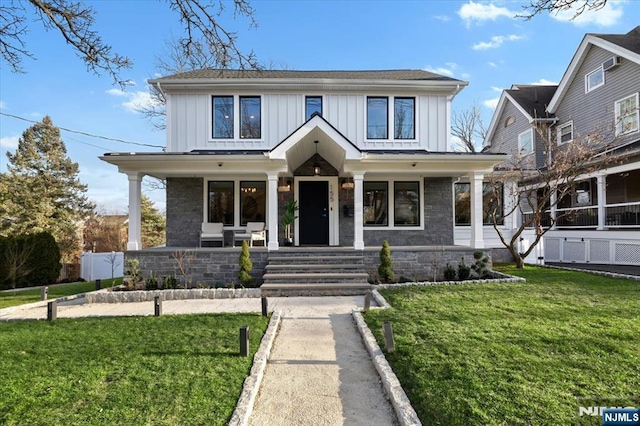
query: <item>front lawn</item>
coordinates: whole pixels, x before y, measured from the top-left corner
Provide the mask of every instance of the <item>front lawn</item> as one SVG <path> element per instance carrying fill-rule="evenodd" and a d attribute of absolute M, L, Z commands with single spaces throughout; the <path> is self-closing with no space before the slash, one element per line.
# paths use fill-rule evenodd
<path fill-rule="evenodd" d="M 171 425 L 226 424 L 232 414 L 244 380 L 250 370 L 252 359 L 269 320 L 254 314 L 221 314 L 148 317 L 60 319 L 51 324 L 43 321 L 0 323 L 0 424 L 15 425 L 89 424 L 94 425 Z M 238 330 L 241 325 L 249 325 L 251 356 L 246 358 L 238 356 L 239 347 Z"/>
<path fill-rule="evenodd" d="M 40 301 L 41 290 L 38 288 L 32 288 L 34 289 L 11 291 L 6 291 L 0 292 L 0 309 L 7 307 Z M 95 281 L 89 282 L 82 282 L 67 284 L 61 284 L 53 285 L 48 287 L 48 299 L 54 299 L 60 297 L 89 292 L 95 290 Z M 107 279 L 101 280 L 101 288 L 111 287 L 123 282 L 121 278 Z"/>
<path fill-rule="evenodd" d="M 382 321 L 392 321 L 397 351 L 386 355 L 423 423 L 447 425 L 472 424 L 600 424 L 600 417 L 578 417 L 579 406 L 618 404 L 640 407 L 640 282 L 608 278 L 590 274 L 532 267 L 520 270 L 504 265 L 499 271 L 527 278 L 527 283 L 415 287 L 407 287 L 380 291 L 394 309 L 371 311 L 364 317 L 383 348 Z"/>

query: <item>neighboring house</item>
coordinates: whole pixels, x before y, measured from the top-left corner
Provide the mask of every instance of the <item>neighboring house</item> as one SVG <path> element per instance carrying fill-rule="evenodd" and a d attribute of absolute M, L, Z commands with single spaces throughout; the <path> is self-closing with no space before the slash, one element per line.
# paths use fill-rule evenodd
<path fill-rule="evenodd" d="M 225 233 L 242 229 L 250 222 L 265 222 L 267 231 L 266 252 L 280 251 L 284 238 L 281 222 L 285 204 L 292 199 L 298 201 L 299 211 L 294 226 L 294 246 L 338 246 L 358 251 L 370 246 L 378 250 L 385 239 L 394 247 L 452 246 L 454 242 L 453 182 L 462 179 L 470 182 L 470 238 L 466 248 L 484 248 L 482 220 L 482 176 L 507 157 L 501 153 L 457 153 L 450 150 L 450 113 L 452 100 L 468 83 L 421 70 L 359 71 L 244 71 L 198 70 L 148 81 L 163 94 L 167 103 L 167 134 L 166 151 L 162 153 L 109 153 L 100 158 L 128 175 L 130 216 L 128 250 L 140 250 L 140 181 L 145 174 L 167 180 L 167 248 L 193 248 L 199 245 L 199 232 L 203 222 L 223 222 Z M 259 253 L 262 249 L 254 247 L 251 253 Z"/>
<path fill-rule="evenodd" d="M 557 222 L 545 236 L 545 261 L 640 264 L 640 26 L 625 34 L 589 34 L 585 36 L 558 86 L 532 86 L 516 85 L 503 92 L 492 120 L 485 142 L 486 151 L 529 154 L 538 167 L 543 163 L 544 155 L 540 138 L 533 126 L 543 124 L 547 128 L 550 139 L 559 146 L 566 145 L 568 150 L 574 138 L 587 138 L 591 135 L 605 135 L 612 144 L 608 149 L 621 160 L 577 182 L 574 195 L 561 200 L 556 207 L 550 209 L 541 226 L 549 226 L 548 217 L 557 217 Z M 572 211 L 572 215 L 561 217 L 563 211 Z"/>

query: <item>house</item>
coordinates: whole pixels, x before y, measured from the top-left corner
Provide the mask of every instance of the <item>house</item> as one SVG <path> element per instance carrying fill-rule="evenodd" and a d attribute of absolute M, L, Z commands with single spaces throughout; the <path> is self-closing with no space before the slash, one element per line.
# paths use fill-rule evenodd
<path fill-rule="evenodd" d="M 558 86 L 539 86 L 515 85 L 503 92 L 491 122 L 485 142 L 486 150 L 531 156 L 532 162 L 539 167 L 543 164 L 545 154 L 540 134 L 533 129 L 544 127 L 550 140 L 560 149 L 570 149 L 574 139 L 604 135 L 608 140 L 607 152 L 616 156 L 619 160 L 593 174 L 583 176 L 575 185 L 574 195 L 562 199 L 549 209 L 541 224 L 552 228 L 545 234 L 544 259 L 550 262 L 565 262 L 617 264 L 640 264 L 640 25 L 626 34 L 586 34 Z M 531 213 L 523 211 L 524 218 Z"/>
<path fill-rule="evenodd" d="M 355 252 L 370 252 L 373 264 L 384 239 L 391 243 L 397 261 L 407 260 L 406 270 L 417 272 L 425 267 L 424 247 L 448 247 L 455 262 L 484 246 L 482 219 L 482 176 L 507 157 L 499 153 L 460 153 L 451 151 L 449 118 L 453 99 L 468 83 L 422 70 L 350 71 L 275 71 L 197 70 L 148 81 L 165 96 L 167 107 L 167 136 L 165 153 L 108 153 L 100 158 L 128 175 L 130 210 L 128 256 L 149 259 L 159 251 L 140 251 L 140 181 L 145 174 L 167 180 L 167 250 L 198 248 L 202 222 L 223 223 L 226 242 L 251 222 L 264 222 L 267 233 L 265 248 L 253 247 L 252 258 L 260 271 L 265 267 L 270 254 L 283 251 L 284 230 L 281 224 L 285 204 L 294 199 L 299 206 L 293 232 L 293 248 L 327 246 Z M 462 179 L 470 183 L 470 241 L 463 247 L 454 248 L 453 182 Z M 227 248 L 201 248 L 194 256 L 207 256 L 209 263 L 221 263 L 226 253 L 232 253 L 224 262 L 237 265 L 237 251 Z M 224 268 L 209 267 L 198 279 L 218 280 Z M 162 270 L 158 260 L 140 261 L 155 271 Z"/>

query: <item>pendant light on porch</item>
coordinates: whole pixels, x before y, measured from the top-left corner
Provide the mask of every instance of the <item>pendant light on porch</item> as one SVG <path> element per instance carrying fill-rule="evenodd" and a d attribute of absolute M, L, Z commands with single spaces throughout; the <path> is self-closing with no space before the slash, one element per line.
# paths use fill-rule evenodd
<path fill-rule="evenodd" d="M 316 160 L 313 164 L 313 171 L 315 176 L 319 176 L 321 172 L 320 164 L 318 163 L 317 158 L 316 158 Z M 317 157 L 318 151 L 317 153 L 318 145 L 319 141 L 317 140 L 315 141 L 314 141 L 316 149 L 316 156 Z"/>

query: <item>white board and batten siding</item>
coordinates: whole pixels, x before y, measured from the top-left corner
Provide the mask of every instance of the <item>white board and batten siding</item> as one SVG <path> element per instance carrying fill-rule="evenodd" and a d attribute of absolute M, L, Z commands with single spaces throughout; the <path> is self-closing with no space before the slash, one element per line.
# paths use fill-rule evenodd
<path fill-rule="evenodd" d="M 262 138 L 258 140 L 246 139 L 213 140 L 211 136 L 212 130 L 211 93 L 168 94 L 167 152 L 187 152 L 195 149 L 202 150 L 268 150 L 274 147 L 304 123 L 305 107 L 305 96 L 319 96 L 319 93 L 290 94 L 266 93 L 268 94 L 244 93 L 240 95 L 262 95 Z M 323 99 L 323 117 L 359 148 L 365 150 L 404 150 L 423 149 L 440 152 L 450 151 L 449 142 L 448 101 L 445 95 L 416 95 L 415 114 L 416 140 L 366 140 L 366 94 L 324 94 Z M 391 137 L 393 116 L 389 116 L 389 133 Z M 220 95 L 233 95 L 239 93 L 220 93 Z"/>

